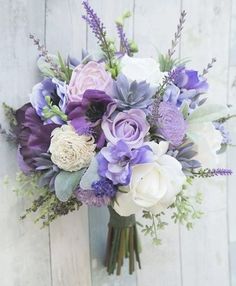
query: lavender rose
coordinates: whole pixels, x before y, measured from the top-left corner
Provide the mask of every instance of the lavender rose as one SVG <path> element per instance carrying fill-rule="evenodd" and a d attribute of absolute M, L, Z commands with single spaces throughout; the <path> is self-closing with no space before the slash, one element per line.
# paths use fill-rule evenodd
<path fill-rule="evenodd" d="M 85 91 L 89 89 L 104 91 L 106 94 L 111 95 L 113 86 L 113 81 L 110 74 L 106 72 L 104 63 L 98 63 L 94 61 L 91 61 L 85 65 L 81 64 L 76 67 L 73 72 L 68 88 L 68 97 L 69 101 L 80 101 L 82 98 Z"/>
<path fill-rule="evenodd" d="M 150 127 L 146 119 L 146 116 L 143 110 L 135 109 L 117 113 L 113 113 L 115 106 L 109 104 L 107 114 L 105 114 L 102 124 L 102 128 L 105 136 L 108 142 L 115 144 L 122 139 L 130 148 L 138 148 L 142 146 L 144 141 L 144 138 L 149 130 Z"/>

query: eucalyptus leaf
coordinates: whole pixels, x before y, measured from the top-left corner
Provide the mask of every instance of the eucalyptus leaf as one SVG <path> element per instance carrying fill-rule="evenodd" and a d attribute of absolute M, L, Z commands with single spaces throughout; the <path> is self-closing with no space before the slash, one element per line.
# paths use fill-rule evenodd
<path fill-rule="evenodd" d="M 55 192 L 57 197 L 60 201 L 65 202 L 70 198 L 73 193 L 73 192 L 77 187 L 85 171 L 85 169 L 81 169 L 81 170 L 73 172 L 62 171 L 56 176 L 55 181 Z"/>
<path fill-rule="evenodd" d="M 229 109 L 227 106 L 216 104 L 207 104 L 209 105 L 205 105 L 201 106 L 192 112 L 187 119 L 189 123 L 199 123 L 216 121 L 217 120 L 228 115 L 229 113 Z"/>
<path fill-rule="evenodd" d="M 81 179 L 80 183 L 80 187 L 85 190 L 91 189 L 91 186 L 94 181 L 98 181 L 100 178 L 98 174 L 98 164 L 97 159 L 95 156 L 91 161 L 90 165 L 86 172 L 84 174 L 82 178 Z"/>

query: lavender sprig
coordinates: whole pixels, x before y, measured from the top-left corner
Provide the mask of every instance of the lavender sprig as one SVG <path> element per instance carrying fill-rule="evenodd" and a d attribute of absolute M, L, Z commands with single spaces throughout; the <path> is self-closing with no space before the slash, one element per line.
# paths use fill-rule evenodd
<path fill-rule="evenodd" d="M 212 169 L 207 168 L 205 169 L 201 169 L 197 172 L 192 172 L 193 176 L 194 177 L 203 178 L 207 178 L 215 176 L 228 176 L 233 174 L 231 173 L 233 173 L 231 169 L 226 169 L 222 168 Z"/>
<path fill-rule="evenodd" d="M 124 27 L 120 23 L 116 23 L 117 30 L 120 40 L 120 50 L 122 53 L 126 53 L 130 56 L 131 55 L 130 46 L 128 40 L 124 31 Z"/>
<path fill-rule="evenodd" d="M 55 74 L 57 76 L 60 78 L 61 74 L 61 71 L 59 67 L 53 60 L 50 56 L 49 57 L 48 51 L 45 46 L 41 44 L 39 39 L 34 36 L 35 35 L 30 34 L 29 37 L 32 41 L 33 40 L 34 45 L 35 45 L 40 53 L 40 55 L 44 57 L 46 63 L 50 64 L 51 69 Z"/>
<path fill-rule="evenodd" d="M 100 19 L 91 7 L 88 2 L 84 1 L 82 3 L 87 14 L 88 15 L 83 15 L 82 18 L 87 22 L 95 36 L 98 40 L 98 43 L 105 54 L 108 60 L 109 67 L 113 69 L 113 64 L 114 50 L 111 41 L 107 40 L 106 35 L 106 30 L 104 25 L 101 21 Z"/>
<path fill-rule="evenodd" d="M 177 26 L 177 30 L 174 35 L 174 40 L 172 40 L 171 47 L 172 48 L 168 49 L 168 56 L 170 60 L 175 52 L 175 49 L 178 43 L 181 36 L 181 33 L 183 29 L 183 23 L 184 25 L 186 15 L 187 15 L 185 10 L 184 9 L 181 13 L 179 21 L 179 24 Z"/>
<path fill-rule="evenodd" d="M 208 63 L 207 67 L 203 69 L 202 76 L 206 75 L 213 66 L 216 61 L 216 58 L 212 58 L 211 62 L 209 63 Z"/>

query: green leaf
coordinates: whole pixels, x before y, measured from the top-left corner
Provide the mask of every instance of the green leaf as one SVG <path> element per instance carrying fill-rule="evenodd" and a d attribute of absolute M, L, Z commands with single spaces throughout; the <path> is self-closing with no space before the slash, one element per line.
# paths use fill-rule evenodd
<path fill-rule="evenodd" d="M 55 192 L 57 197 L 60 201 L 65 202 L 69 199 L 73 192 L 75 190 L 79 183 L 85 171 L 85 169 L 81 169 L 81 170 L 73 172 L 62 171 L 56 176 L 55 183 Z"/>
<path fill-rule="evenodd" d="M 89 168 L 87 170 L 82 177 L 80 183 L 80 187 L 83 189 L 90 189 L 92 184 L 94 181 L 98 181 L 100 178 L 98 174 L 98 164 L 97 159 L 95 156 L 91 161 Z"/>
<path fill-rule="evenodd" d="M 209 105 L 205 105 L 201 106 L 191 113 L 189 117 L 187 119 L 189 123 L 199 123 L 216 121 L 217 120 L 228 115 L 229 113 L 229 109 L 227 106 L 216 104 L 207 104 Z"/>

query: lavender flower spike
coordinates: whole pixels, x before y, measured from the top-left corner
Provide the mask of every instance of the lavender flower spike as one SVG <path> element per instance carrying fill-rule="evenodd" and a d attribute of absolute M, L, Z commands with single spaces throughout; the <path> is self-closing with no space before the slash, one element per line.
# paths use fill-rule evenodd
<path fill-rule="evenodd" d="M 228 176 L 233 174 L 233 171 L 230 169 L 218 168 L 216 169 L 211 169 L 210 172 L 212 175 L 213 176 Z"/>
<path fill-rule="evenodd" d="M 92 31 L 96 37 L 100 42 L 102 42 L 104 41 L 104 37 L 106 34 L 105 28 L 103 23 L 102 23 L 100 19 L 91 7 L 87 1 L 83 1 L 82 4 L 87 14 L 88 15 L 83 15 L 82 17 L 88 24 L 92 30 Z"/>
<path fill-rule="evenodd" d="M 130 46 L 128 40 L 124 31 L 124 27 L 120 23 L 116 23 L 116 24 L 118 35 L 120 39 L 120 49 L 123 54 L 123 52 L 130 56 L 131 55 Z"/>

